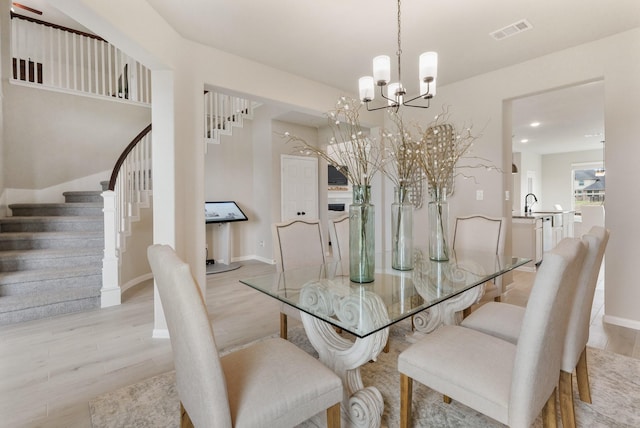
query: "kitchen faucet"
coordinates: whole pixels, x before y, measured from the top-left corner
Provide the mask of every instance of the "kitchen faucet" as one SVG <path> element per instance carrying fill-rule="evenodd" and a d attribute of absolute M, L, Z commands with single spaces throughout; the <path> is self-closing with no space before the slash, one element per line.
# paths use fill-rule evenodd
<path fill-rule="evenodd" d="M 532 193 L 528 193 L 525 197 L 525 206 L 524 208 L 525 214 L 529 212 L 530 213 L 533 205 L 538 202 L 537 197 Z M 532 196 L 534 200 L 531 204 L 532 205 L 528 205 L 528 197 L 531 196 Z"/>

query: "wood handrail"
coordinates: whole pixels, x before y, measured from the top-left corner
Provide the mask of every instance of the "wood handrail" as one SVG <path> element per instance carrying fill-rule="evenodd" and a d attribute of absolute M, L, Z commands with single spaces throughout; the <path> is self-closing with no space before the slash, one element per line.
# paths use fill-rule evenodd
<path fill-rule="evenodd" d="M 18 14 L 14 12 L 10 12 L 11 19 L 16 18 L 21 19 L 38 24 L 44 25 L 50 27 L 64 31 L 77 34 L 83 36 L 101 41 L 106 42 L 104 39 L 94 34 L 84 32 L 48 22 L 34 18 Z"/>
<path fill-rule="evenodd" d="M 113 169 L 110 179 L 109 183 L 108 190 L 112 191 L 114 190 L 118 174 L 122 165 L 129 154 L 140 141 L 150 132 L 152 128 L 152 124 L 150 124 L 140 132 L 131 142 L 124 150 L 118 159 Z"/>

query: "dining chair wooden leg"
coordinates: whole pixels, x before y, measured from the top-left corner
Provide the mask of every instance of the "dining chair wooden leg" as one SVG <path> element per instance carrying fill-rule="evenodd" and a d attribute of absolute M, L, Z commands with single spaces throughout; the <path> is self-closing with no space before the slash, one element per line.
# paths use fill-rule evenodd
<path fill-rule="evenodd" d="M 542 412 L 543 428 L 557 428 L 556 403 L 556 390 L 555 388 L 543 408 Z"/>
<path fill-rule="evenodd" d="M 463 309 L 463 319 L 467 317 L 471 314 L 471 307 L 470 307 Z"/>
<path fill-rule="evenodd" d="M 406 375 L 402 374 L 400 376 L 401 395 L 400 424 L 400 428 L 408 428 L 411 420 L 412 392 L 412 385 L 413 379 Z"/>
<path fill-rule="evenodd" d="M 447 404 L 450 404 L 452 401 L 451 397 L 448 396 L 443 394 L 443 402 Z"/>
<path fill-rule="evenodd" d="M 563 428 L 575 428 L 576 426 L 573 398 L 573 392 L 572 373 L 568 373 L 564 371 L 560 371 L 559 388 L 559 399 L 562 424 Z"/>
<path fill-rule="evenodd" d="M 181 401 L 180 406 L 180 428 L 194 428 L 194 426 Z"/>
<path fill-rule="evenodd" d="M 587 351 L 585 347 L 581 354 L 577 363 L 576 370 L 576 376 L 578 387 L 579 396 L 581 401 L 591 404 L 592 402 L 590 393 L 589 380 L 587 365 Z"/>
<path fill-rule="evenodd" d="M 281 312 L 280 315 L 280 337 L 286 341 L 288 337 L 287 332 L 287 315 Z"/>
<path fill-rule="evenodd" d="M 326 412 L 327 420 L 327 428 L 340 428 L 341 424 L 341 420 L 340 403 L 336 403 L 336 404 L 328 408 Z"/>
<path fill-rule="evenodd" d="M 495 296 L 494 299 L 495 302 L 501 302 L 501 296 L 499 295 L 500 296 Z"/>

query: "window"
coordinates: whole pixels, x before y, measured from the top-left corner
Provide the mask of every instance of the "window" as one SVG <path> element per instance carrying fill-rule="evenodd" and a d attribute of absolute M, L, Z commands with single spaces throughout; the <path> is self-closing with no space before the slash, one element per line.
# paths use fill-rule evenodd
<path fill-rule="evenodd" d="M 577 214 L 581 214 L 581 207 L 585 205 L 591 205 L 602 204 L 605 199 L 605 175 L 599 173 L 602 167 L 601 163 L 573 166 L 573 184 L 574 208 Z"/>

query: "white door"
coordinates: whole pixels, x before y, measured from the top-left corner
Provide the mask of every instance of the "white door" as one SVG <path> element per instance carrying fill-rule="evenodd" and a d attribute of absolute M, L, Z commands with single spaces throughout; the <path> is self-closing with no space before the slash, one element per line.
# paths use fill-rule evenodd
<path fill-rule="evenodd" d="M 303 218 L 318 219 L 318 162 L 317 158 L 286 155 L 281 155 L 281 220 L 284 221 L 296 218 Z"/>

